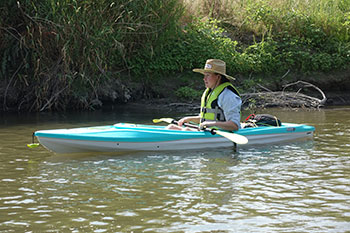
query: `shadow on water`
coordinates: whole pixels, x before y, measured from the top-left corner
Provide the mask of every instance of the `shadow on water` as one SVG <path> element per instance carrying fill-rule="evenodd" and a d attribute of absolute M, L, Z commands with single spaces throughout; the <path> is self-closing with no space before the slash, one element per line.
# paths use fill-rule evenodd
<path fill-rule="evenodd" d="M 114 124 L 119 122 L 138 123 L 146 123 L 151 124 L 153 118 L 158 118 L 166 116 L 170 116 L 174 117 L 180 114 L 172 111 L 165 111 L 162 109 L 152 108 L 148 108 L 144 106 L 129 104 L 131 105 L 123 105 L 113 108 L 101 109 L 93 111 L 78 111 L 56 112 L 26 113 L 0 113 L 0 127 L 5 126 L 23 125 L 42 126 L 51 126 L 50 129 L 53 125 L 62 126 L 68 126 L 72 127 L 86 125 L 90 126 L 95 124 L 99 125 L 104 124 Z"/>

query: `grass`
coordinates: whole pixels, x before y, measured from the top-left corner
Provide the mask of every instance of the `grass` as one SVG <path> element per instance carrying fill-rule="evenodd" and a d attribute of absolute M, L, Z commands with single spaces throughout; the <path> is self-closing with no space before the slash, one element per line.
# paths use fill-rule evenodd
<path fill-rule="evenodd" d="M 0 55 L 1 59 L 0 81 L 7 85 L 6 91 L 11 87 L 18 92 L 18 98 L 24 99 L 22 103 L 17 103 L 19 109 L 24 108 L 35 111 L 59 109 L 63 110 L 70 105 L 79 108 L 93 108 L 104 85 L 120 73 L 133 69 L 131 60 L 138 54 L 144 53 L 152 55 L 158 44 L 162 44 L 168 38 L 174 36 L 178 30 L 177 23 L 181 13 L 181 7 L 176 0 L 163 1 L 159 0 L 142 1 L 132 0 L 121 0 L 117 2 L 110 0 L 103 0 L 99 1 L 91 0 L 82 1 L 76 0 L 58 0 L 40 1 L 24 0 L 19 3 L 14 0 L 10 0 L 0 3 L 0 31 Z M 4 92 L 3 109 L 7 109 L 7 91 Z"/>
<path fill-rule="evenodd" d="M 0 3 L 0 102 L 3 110 L 7 110 L 9 106 L 14 106 L 19 110 L 42 111 L 51 110 L 64 110 L 68 108 L 92 109 L 101 105 L 101 99 L 116 95 L 115 92 L 123 92 L 129 79 L 141 84 L 145 96 L 151 96 L 153 85 L 172 74 L 188 71 L 195 67 L 201 67 L 208 57 L 221 58 L 227 62 L 230 74 L 235 75 L 242 86 L 247 86 L 260 80 L 265 81 L 264 76 L 280 76 L 290 70 L 303 73 L 318 71 L 327 72 L 349 68 L 350 60 L 350 0 L 177 0 L 99 0 L 50 0 L 46 1 L 32 0 L 7 0 Z M 189 96 L 192 90 L 180 85 L 177 95 Z M 121 94 L 116 97 L 122 102 L 128 101 Z M 275 78 L 274 83 L 281 82 Z"/>
<path fill-rule="evenodd" d="M 329 36 L 333 36 L 344 41 L 349 41 L 350 19 L 350 0 L 213 0 L 183 0 L 186 7 L 187 14 L 196 16 L 201 18 L 206 17 L 214 18 L 231 25 L 235 25 L 235 29 L 242 30 L 242 33 L 247 32 L 252 32 L 256 35 L 264 35 L 270 33 L 274 33 L 282 31 L 287 31 L 292 34 L 300 35 L 302 25 L 306 20 L 324 30 Z"/>

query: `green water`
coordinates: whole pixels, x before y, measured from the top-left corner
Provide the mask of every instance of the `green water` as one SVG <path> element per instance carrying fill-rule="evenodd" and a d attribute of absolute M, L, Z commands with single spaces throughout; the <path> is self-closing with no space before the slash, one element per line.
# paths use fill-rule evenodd
<path fill-rule="evenodd" d="M 313 140 L 242 149 L 235 153 L 230 149 L 214 150 L 109 154 L 99 154 L 56 155 L 41 147 L 30 149 L 24 146 L 31 141 L 31 133 L 35 130 L 112 124 L 119 122 L 148 123 L 154 118 L 174 116 L 170 113 L 156 111 L 121 109 L 91 113 L 57 114 L 1 115 L 0 123 L 0 232 L 350 232 L 350 108 L 341 107 L 316 111 L 297 111 L 277 110 L 263 111 L 277 115 L 283 122 L 305 123 L 316 127 L 316 132 Z"/>

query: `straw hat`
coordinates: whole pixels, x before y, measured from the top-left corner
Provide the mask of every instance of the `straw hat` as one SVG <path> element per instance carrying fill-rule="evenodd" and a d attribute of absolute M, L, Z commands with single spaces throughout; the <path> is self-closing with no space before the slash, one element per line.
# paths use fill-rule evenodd
<path fill-rule="evenodd" d="M 194 72 L 202 73 L 203 74 L 207 72 L 213 73 L 217 73 L 222 75 L 231 80 L 235 80 L 235 78 L 230 76 L 226 74 L 226 64 L 224 61 L 217 59 L 208 59 L 206 62 L 204 69 L 193 69 Z"/>

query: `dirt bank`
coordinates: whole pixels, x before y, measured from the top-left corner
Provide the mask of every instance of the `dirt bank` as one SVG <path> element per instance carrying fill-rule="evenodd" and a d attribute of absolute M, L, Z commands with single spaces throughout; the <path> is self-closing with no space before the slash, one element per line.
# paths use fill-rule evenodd
<path fill-rule="evenodd" d="M 149 108 L 153 108 L 166 109 L 170 111 L 191 111 L 195 112 L 199 110 L 200 95 L 204 89 L 202 76 L 190 72 L 185 75 L 181 74 L 170 76 L 164 79 L 158 80 L 147 87 L 140 83 L 132 82 L 130 78 L 126 83 L 124 79 L 115 79 L 113 83 L 109 82 L 105 86 L 101 86 L 98 92 L 97 106 L 92 106 L 96 109 L 111 106 L 141 104 Z M 343 71 L 330 74 L 299 75 L 294 75 L 286 81 L 273 78 L 268 79 L 262 84 L 255 83 L 245 92 L 241 92 L 242 96 L 248 93 L 275 91 L 284 91 L 282 83 L 290 83 L 299 80 L 304 80 L 320 88 L 327 98 L 324 106 L 350 105 L 350 71 Z M 26 107 L 33 103 L 29 95 L 23 95 L 26 93 L 33 93 L 29 90 L 25 90 L 12 86 L 8 85 L 3 81 L 0 86 L 0 112 L 7 112 L 26 111 Z M 297 107 L 297 105 L 278 103 L 272 99 L 265 98 L 263 94 L 260 99 L 255 100 L 245 99 L 243 108 L 289 107 Z M 189 87 L 200 94 L 194 98 L 190 99 L 179 97 L 176 93 L 180 87 Z M 292 91 L 320 99 L 322 99 L 320 92 L 314 89 L 298 89 L 299 87 L 288 88 L 288 91 Z M 237 77 L 235 85 L 241 90 L 247 77 Z M 73 102 L 71 97 L 71 106 L 75 106 Z M 306 107 L 308 106 L 302 104 L 298 107 Z M 51 111 L 49 108 L 42 111 Z M 57 96 L 57 100 L 63 97 Z M 68 106 L 66 110 L 71 110 Z"/>

